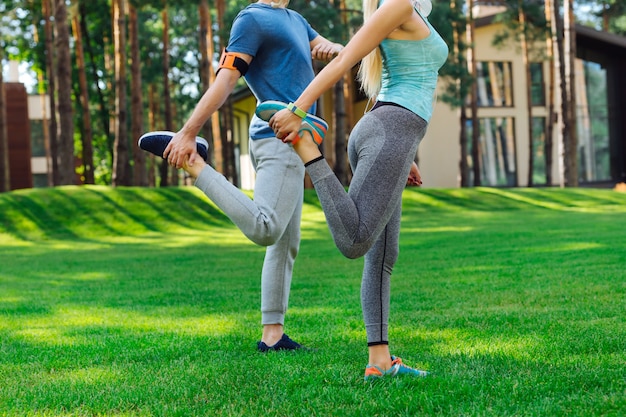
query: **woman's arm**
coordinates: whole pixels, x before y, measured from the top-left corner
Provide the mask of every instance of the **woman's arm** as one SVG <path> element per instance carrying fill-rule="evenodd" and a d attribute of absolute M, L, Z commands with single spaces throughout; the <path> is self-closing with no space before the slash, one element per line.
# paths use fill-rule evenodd
<path fill-rule="evenodd" d="M 412 17 L 413 7 L 409 0 L 386 0 L 383 4 L 364 24 L 345 47 L 314 79 L 294 103 L 300 109 L 310 108 L 313 104 L 323 93 L 334 85 L 348 71 L 364 57 L 373 50 L 392 32 Z M 301 119 L 286 109 L 274 115 L 269 124 L 274 130 L 278 137 L 285 137 L 285 141 L 290 141 L 294 139 L 300 126 Z"/>

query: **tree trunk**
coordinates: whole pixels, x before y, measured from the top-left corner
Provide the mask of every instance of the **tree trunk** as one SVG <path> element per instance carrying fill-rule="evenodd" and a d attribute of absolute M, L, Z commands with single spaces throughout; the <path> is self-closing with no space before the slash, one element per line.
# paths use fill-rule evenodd
<path fill-rule="evenodd" d="M 72 77 L 71 72 L 72 68 L 70 50 L 70 37 L 67 5 L 64 0 L 56 0 L 56 6 L 54 15 L 55 29 L 55 47 L 57 54 L 56 71 L 58 83 L 58 103 L 57 101 L 59 121 L 58 132 L 59 185 L 70 185 L 76 183 L 74 150 L 74 131 L 72 101 Z"/>
<path fill-rule="evenodd" d="M 532 89 L 531 66 L 529 55 L 529 51 L 526 33 L 527 29 L 526 16 L 522 3 L 522 0 L 518 0 L 518 9 L 519 21 L 521 28 L 520 41 L 524 66 L 526 83 L 527 119 L 528 149 L 528 171 L 527 186 L 532 187 L 534 182 L 533 178 L 534 170 L 534 144 L 532 106 Z M 518 187 L 518 176 L 516 171 L 514 185 Z M 517 154 L 517 150 L 515 148 L 515 154 Z M 515 165 L 517 167 L 517 161 Z"/>
<path fill-rule="evenodd" d="M 239 184 L 235 167 L 234 154 L 234 141 L 232 137 L 232 122 L 233 118 L 232 113 L 232 101 L 228 99 L 220 111 L 221 119 L 222 151 L 223 154 L 224 168 L 223 174 L 228 178 L 230 182 L 236 185 Z"/>
<path fill-rule="evenodd" d="M 54 37 L 52 21 L 52 17 L 54 5 L 53 0 L 42 0 L 42 9 L 44 20 L 45 46 L 46 52 L 46 67 L 48 83 L 48 90 L 51 112 L 49 121 L 50 157 L 51 165 L 49 169 L 52 174 L 48 184 L 53 185 L 60 185 L 59 176 L 58 140 L 57 123 L 56 86 L 56 79 Z"/>
<path fill-rule="evenodd" d="M 125 4 L 125 0 L 113 0 L 114 52 L 115 82 L 115 133 L 113 165 L 113 175 L 112 182 L 113 186 L 131 186 L 131 179 L 129 163 L 129 153 L 127 123 L 126 62 L 127 62 L 126 53 Z"/>
<path fill-rule="evenodd" d="M 346 124 L 347 120 L 346 102 L 344 93 L 345 77 L 335 84 L 334 89 L 334 111 L 335 115 L 334 144 L 335 161 L 333 170 L 340 182 L 344 185 L 348 185 L 347 155 L 346 142 L 348 129 Z"/>
<path fill-rule="evenodd" d="M 460 177 L 460 187 L 469 187 L 468 143 L 467 142 L 467 119 L 465 99 L 464 94 L 465 88 L 463 79 L 460 76 L 455 82 L 460 105 L 460 116 L 459 120 L 460 126 L 459 141 L 461 154 L 459 163 Z M 461 67 L 466 67 L 461 50 L 461 29 L 458 24 L 457 17 L 460 13 L 456 0 L 450 0 L 450 7 L 453 17 L 452 21 L 453 41 L 453 51 L 455 64 Z"/>
<path fill-rule="evenodd" d="M 94 184 L 93 151 L 93 136 L 90 112 L 89 97 L 85 68 L 85 64 L 82 39 L 80 25 L 79 21 L 81 17 L 77 13 L 72 19 L 72 28 L 74 33 L 76 62 L 80 91 L 80 101 L 82 109 L 82 134 L 82 156 L 84 171 L 84 184 Z"/>
<path fill-rule="evenodd" d="M 559 183 L 560 187 L 564 187 L 566 182 L 564 172 L 565 172 L 564 147 L 565 142 L 569 136 L 569 121 L 567 116 L 568 112 L 568 101 L 566 85 L 564 49 L 563 32 L 563 20 L 560 14 L 560 7 L 559 0 L 553 0 L 553 10 L 555 33 L 557 43 L 555 65 L 557 67 L 555 72 L 559 77 L 559 89 L 561 100 L 561 105 L 557 112 L 560 123 L 561 131 L 559 138 L 558 147 Z"/>
<path fill-rule="evenodd" d="M 352 84 L 353 76 L 351 71 L 343 75 L 342 79 L 335 84 L 334 91 L 334 108 L 335 112 L 334 117 L 335 121 L 334 136 L 334 150 L 335 158 L 333 170 L 341 183 L 345 186 L 350 183 L 351 175 L 347 154 L 347 144 L 349 133 L 352 129 L 354 125 L 352 118 L 353 110 Z M 350 40 L 348 14 L 340 11 L 347 10 L 346 0 L 339 0 L 338 4 L 343 28 L 341 42 L 345 44 Z M 320 72 L 321 68 L 317 68 L 315 73 Z"/>
<path fill-rule="evenodd" d="M 158 104 L 156 98 L 156 90 L 155 86 L 152 82 L 148 88 L 148 130 L 153 131 L 157 130 L 156 116 L 158 113 Z M 154 187 L 156 184 L 156 177 L 157 165 L 156 156 L 152 154 L 148 154 L 148 182 L 150 186 Z"/>
<path fill-rule="evenodd" d="M 148 174 L 146 166 L 146 153 L 139 148 L 138 143 L 138 139 L 142 134 L 144 129 L 143 124 L 143 110 L 141 70 L 137 9 L 131 3 L 129 6 L 129 19 L 131 66 L 131 140 L 134 165 L 133 174 L 133 184 L 142 187 L 148 186 Z"/>
<path fill-rule="evenodd" d="M 234 142 L 228 140 L 228 133 L 226 125 L 230 125 L 226 119 L 230 117 L 230 110 L 232 106 L 230 96 L 219 111 L 214 114 L 212 121 L 213 125 L 214 141 L 216 145 L 215 155 L 216 161 L 216 169 L 224 174 L 230 180 L 232 180 L 231 169 L 232 162 L 229 155 L 235 154 L 233 148 Z M 215 3 L 217 11 L 217 25 L 218 29 L 223 29 L 223 20 L 225 15 L 226 5 L 225 0 L 216 0 Z M 221 50 L 226 46 L 226 41 L 220 33 L 219 40 L 218 49 Z M 214 77 L 212 77 L 211 82 L 214 82 Z"/>
<path fill-rule="evenodd" d="M 0 192 L 6 192 L 10 190 L 10 177 L 8 149 L 7 113 L 6 112 L 6 99 L 4 83 L 2 72 L 0 70 Z M 1 63 L 4 56 L 4 51 L 2 47 L 0 47 L 0 61 Z"/>
<path fill-rule="evenodd" d="M 578 148 L 576 114 L 577 113 L 575 80 L 576 76 L 575 71 L 576 52 L 575 25 L 573 6 L 573 0 L 564 0 L 564 33 L 565 79 L 566 99 L 568 104 L 566 113 L 564 111 L 564 118 L 569 126 L 568 135 L 564 135 L 564 152 L 565 170 L 564 174 L 567 187 L 578 187 Z"/>
<path fill-rule="evenodd" d="M 553 162 L 553 134 L 555 115 L 554 105 L 555 97 L 555 83 L 554 46 L 556 42 L 555 36 L 556 32 L 552 10 L 554 9 L 553 0 L 545 0 L 545 16 L 550 32 L 546 39 L 546 45 L 547 57 L 549 64 L 547 104 L 547 115 L 545 127 L 545 139 L 544 144 L 546 185 L 550 186 L 553 182 L 552 174 Z"/>
<path fill-rule="evenodd" d="M 468 16 L 467 27 L 468 49 L 468 70 L 470 74 L 474 79 L 471 89 L 471 109 L 472 131 L 472 154 L 474 182 L 474 186 L 481 186 L 481 163 L 480 128 L 478 116 L 478 97 L 477 70 L 477 65 L 475 56 L 474 33 L 474 29 L 475 25 L 473 15 L 474 0 L 467 0 Z"/>
<path fill-rule="evenodd" d="M 215 153 L 215 165 L 217 170 L 222 172 L 229 180 L 235 184 L 237 183 L 237 177 L 234 158 L 235 154 L 234 149 L 234 142 L 231 138 L 232 134 L 232 104 L 230 96 L 220 110 L 213 115 L 212 122 L 212 128 L 214 137 Z M 226 10 L 226 2 L 223 0 L 216 0 L 215 3 L 217 11 L 217 26 L 219 30 L 224 27 L 223 22 Z M 226 46 L 227 40 L 220 34 L 219 39 L 218 49 L 221 50 Z M 214 82 L 215 76 L 212 71 L 211 82 Z"/>
<path fill-rule="evenodd" d="M 81 33 L 84 39 L 84 45 L 90 60 L 90 70 L 93 81 L 93 85 L 96 89 L 98 102 L 98 112 L 104 134 L 112 155 L 113 153 L 113 141 L 111 140 L 109 107 L 106 102 L 100 83 L 101 78 L 99 74 L 99 69 L 96 63 L 86 23 L 86 19 L 82 18 L 80 22 L 81 28 Z M 79 2 L 79 12 L 82 17 L 86 16 L 85 6 L 85 2 Z M 106 38 L 104 42 L 106 45 Z"/>
<path fill-rule="evenodd" d="M 201 0 L 199 4 L 199 46 L 201 59 L 200 60 L 200 71 L 201 95 L 205 93 L 210 86 L 213 69 L 212 64 L 213 52 L 214 54 L 212 35 L 210 7 L 207 0 Z M 211 120 L 209 119 L 202 128 L 201 135 L 209 142 L 208 157 L 208 162 L 214 166 L 214 153 L 213 134 L 211 128 Z"/>
<path fill-rule="evenodd" d="M 169 67 L 170 63 L 169 54 L 169 20 L 167 6 L 167 2 L 162 10 L 163 34 L 162 32 L 163 50 L 162 75 L 163 77 L 163 96 L 164 106 L 165 130 L 169 131 L 173 130 L 173 126 L 171 102 L 171 97 L 169 79 Z M 166 160 L 161 160 L 160 173 L 161 177 L 160 182 L 160 186 L 163 187 L 173 185 L 169 177 L 169 166 Z"/>

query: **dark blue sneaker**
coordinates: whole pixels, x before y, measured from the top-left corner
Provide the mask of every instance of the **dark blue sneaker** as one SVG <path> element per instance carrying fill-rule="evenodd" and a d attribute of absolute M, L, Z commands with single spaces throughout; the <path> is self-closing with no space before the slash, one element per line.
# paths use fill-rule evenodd
<path fill-rule="evenodd" d="M 275 351 L 288 350 L 293 350 L 302 349 L 302 346 L 298 343 L 289 338 L 286 334 L 283 334 L 280 340 L 275 344 L 271 346 L 266 345 L 264 342 L 260 341 L 257 344 L 257 349 L 261 352 Z"/>
<path fill-rule="evenodd" d="M 175 132 L 165 131 L 155 131 L 146 133 L 139 138 L 138 145 L 142 149 L 160 157 L 163 157 L 163 153 L 165 149 L 174 136 Z M 205 162 L 208 158 L 208 142 L 204 139 L 200 137 L 196 137 L 197 152 L 202 157 Z"/>

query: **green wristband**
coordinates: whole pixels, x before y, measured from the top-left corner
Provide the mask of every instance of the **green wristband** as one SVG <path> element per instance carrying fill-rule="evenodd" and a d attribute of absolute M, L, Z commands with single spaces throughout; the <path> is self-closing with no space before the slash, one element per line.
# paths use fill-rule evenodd
<path fill-rule="evenodd" d="M 303 119 L 306 117 L 307 113 L 301 109 L 294 105 L 296 104 L 293 103 L 289 103 L 286 108 L 296 115 Z"/>

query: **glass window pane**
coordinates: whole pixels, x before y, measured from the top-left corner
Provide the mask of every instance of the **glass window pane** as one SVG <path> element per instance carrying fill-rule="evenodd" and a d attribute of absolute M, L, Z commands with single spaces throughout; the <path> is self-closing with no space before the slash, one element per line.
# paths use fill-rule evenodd
<path fill-rule="evenodd" d="M 47 187 L 48 185 L 48 179 L 47 174 L 33 174 L 33 187 L 38 188 Z"/>
<path fill-rule="evenodd" d="M 515 159 L 514 119 L 510 117 L 506 118 L 479 118 L 480 128 L 479 152 L 481 177 L 481 184 L 487 186 L 514 186 L 517 170 Z M 470 171 L 472 171 L 473 161 L 471 157 L 472 153 L 472 138 L 471 119 L 468 123 L 468 155 L 470 155 Z"/>
<path fill-rule="evenodd" d="M 486 62 L 477 62 L 478 106 L 485 107 L 513 107 L 512 67 L 511 62 L 502 62 L 488 61 Z"/>
<path fill-rule="evenodd" d="M 43 124 L 43 120 L 31 120 L 30 126 L 31 130 L 31 156 L 36 157 L 46 156 L 44 139 Z"/>
<path fill-rule="evenodd" d="M 542 117 L 535 117 L 532 119 L 533 135 L 533 184 L 537 185 L 546 184 L 546 169 L 545 146 L 546 119 Z"/>
<path fill-rule="evenodd" d="M 545 104 L 544 76 L 543 71 L 543 63 L 531 63 L 530 67 L 531 75 L 531 102 L 533 106 L 544 106 Z"/>
<path fill-rule="evenodd" d="M 577 119 L 579 155 L 579 178 L 581 182 L 601 181 L 610 180 L 610 158 L 608 116 L 607 81 L 607 71 L 597 63 L 577 61 L 584 69 L 584 82 L 577 82 L 577 103 Z"/>

